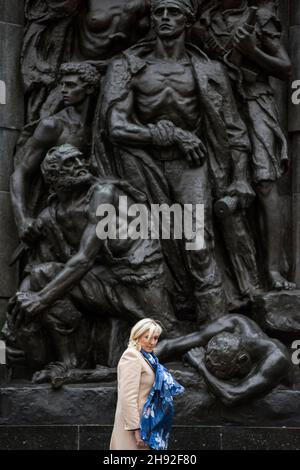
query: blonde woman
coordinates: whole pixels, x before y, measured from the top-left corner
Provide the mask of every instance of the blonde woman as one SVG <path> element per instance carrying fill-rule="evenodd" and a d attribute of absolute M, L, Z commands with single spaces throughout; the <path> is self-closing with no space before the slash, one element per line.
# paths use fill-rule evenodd
<path fill-rule="evenodd" d="M 156 321 L 147 318 L 140 321 L 132 328 L 128 347 L 121 357 L 118 366 L 118 399 L 113 430 L 110 445 L 110 450 L 139 450 L 154 449 L 158 450 L 167 449 L 172 422 L 173 412 L 173 397 L 183 392 L 184 388 L 176 382 L 170 373 L 159 362 L 153 351 L 157 344 L 162 328 Z"/>

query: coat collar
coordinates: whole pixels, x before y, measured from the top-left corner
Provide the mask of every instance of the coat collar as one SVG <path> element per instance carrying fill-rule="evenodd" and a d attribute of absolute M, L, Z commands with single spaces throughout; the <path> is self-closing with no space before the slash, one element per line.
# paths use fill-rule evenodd
<path fill-rule="evenodd" d="M 155 41 L 151 40 L 142 42 L 124 52 L 123 55 L 126 59 L 129 66 L 130 72 L 134 75 L 138 73 L 142 70 L 147 66 L 147 58 L 146 56 L 152 52 L 155 46 Z M 193 63 L 196 60 L 206 65 L 212 64 L 207 55 L 200 49 L 196 46 L 190 43 L 186 43 L 186 47 L 187 53 Z"/>

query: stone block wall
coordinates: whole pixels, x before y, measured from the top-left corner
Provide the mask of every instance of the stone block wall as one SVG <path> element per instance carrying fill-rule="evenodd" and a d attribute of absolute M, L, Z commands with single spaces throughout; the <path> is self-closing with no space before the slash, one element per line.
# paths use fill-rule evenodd
<path fill-rule="evenodd" d="M 0 109 L 0 328 L 3 322 L 8 298 L 14 293 L 17 285 L 17 266 L 9 267 L 12 256 L 18 245 L 17 233 L 11 208 L 9 190 L 9 179 L 13 169 L 13 156 L 14 148 L 24 121 L 23 93 L 20 74 L 20 57 L 23 39 L 24 5 L 23 0 L 0 0 L 0 79 L 5 85 L 5 100 L 1 100 Z"/>

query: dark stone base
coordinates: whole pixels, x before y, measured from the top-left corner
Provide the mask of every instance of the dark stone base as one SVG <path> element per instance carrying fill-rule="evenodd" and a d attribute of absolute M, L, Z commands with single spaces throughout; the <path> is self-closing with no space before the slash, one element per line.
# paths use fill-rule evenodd
<path fill-rule="evenodd" d="M 108 424 L 113 424 L 117 393 L 115 384 L 110 384 L 68 385 L 58 390 L 53 390 L 49 384 L 35 385 L 25 382 L 15 383 L 14 381 L 10 383 L 0 385 L 0 425 L 61 425 Z"/>
<path fill-rule="evenodd" d="M 56 391 L 48 385 L 33 385 L 25 381 L 13 382 L 0 385 L 0 450 L 108 450 L 116 403 L 116 384 L 67 385 Z M 279 387 L 265 397 L 238 407 L 226 408 L 210 395 L 199 383 L 197 389 L 189 389 L 187 393 L 175 400 L 175 418 L 169 450 L 233 450 L 264 449 L 268 450 L 287 449 L 300 450 L 300 390 L 290 390 Z M 193 381 L 195 377 L 188 370 L 184 373 Z"/>
<path fill-rule="evenodd" d="M 53 390 L 49 384 L 35 385 L 24 382 L 17 383 L 13 382 L 0 385 L 0 425 L 18 426 L 25 425 L 45 426 L 54 425 L 71 425 L 82 426 L 91 424 L 109 426 L 113 424 L 117 395 L 116 384 L 66 385 L 58 390 Z M 280 386 L 264 397 L 249 401 L 245 404 L 227 408 L 208 392 L 204 383 L 196 381 L 197 377 L 188 371 L 184 374 L 181 370 L 180 380 L 186 387 L 186 393 L 176 398 L 175 403 L 175 416 L 174 425 L 181 426 L 223 426 L 232 425 L 237 426 L 266 427 L 275 426 L 300 427 L 300 388 L 290 389 Z M 188 376 L 191 384 L 187 383 Z"/>
<path fill-rule="evenodd" d="M 246 427 L 230 427 L 214 426 L 210 427 L 200 426 L 174 426 L 170 443 L 169 450 L 291 450 L 300 450 L 300 428 L 268 428 Z M 0 426 L 0 450 L 108 450 L 112 428 L 112 426 L 80 425 L 62 426 Z"/>

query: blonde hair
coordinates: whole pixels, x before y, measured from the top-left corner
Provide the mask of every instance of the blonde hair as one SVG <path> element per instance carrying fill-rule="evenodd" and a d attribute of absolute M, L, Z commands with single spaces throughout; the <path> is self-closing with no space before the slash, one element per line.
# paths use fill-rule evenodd
<path fill-rule="evenodd" d="M 154 320 L 149 318 L 145 318 L 136 323 L 131 330 L 128 346 L 130 348 L 134 348 L 140 351 L 140 347 L 138 342 L 139 338 L 147 332 L 149 331 L 149 337 L 152 338 L 154 334 L 160 335 L 162 331 L 162 327 L 161 326 L 158 322 Z"/>

